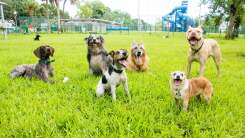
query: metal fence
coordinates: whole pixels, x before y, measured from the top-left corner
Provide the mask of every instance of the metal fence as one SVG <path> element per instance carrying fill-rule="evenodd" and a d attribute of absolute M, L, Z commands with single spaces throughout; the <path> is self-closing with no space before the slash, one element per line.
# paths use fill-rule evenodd
<path fill-rule="evenodd" d="M 164 29 L 164 32 L 168 32 L 167 26 L 162 25 L 164 24 L 153 25 L 147 24 L 143 25 L 133 24 L 127 25 L 123 25 L 109 21 L 94 19 L 88 19 L 84 20 L 78 19 L 61 19 L 61 28 L 62 32 L 76 32 L 85 33 L 89 32 L 90 33 L 99 33 L 116 32 L 114 31 L 121 32 L 139 31 L 144 32 L 162 32 Z M 57 18 L 55 17 L 51 17 L 48 19 L 45 17 L 18 17 L 17 22 L 18 26 L 13 28 L 7 31 L 10 32 L 23 33 L 38 32 L 47 32 L 50 25 L 50 31 L 52 32 L 56 32 L 57 30 Z M 222 28 L 211 26 L 204 26 L 204 29 L 205 33 L 224 33 L 226 32 L 226 28 Z M 239 30 L 239 34 L 245 34 L 245 28 L 240 28 Z"/>

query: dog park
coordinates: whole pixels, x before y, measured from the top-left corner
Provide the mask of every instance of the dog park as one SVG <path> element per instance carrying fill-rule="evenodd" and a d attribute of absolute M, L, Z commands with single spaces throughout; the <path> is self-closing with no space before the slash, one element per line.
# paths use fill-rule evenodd
<path fill-rule="evenodd" d="M 3 26 L 0 41 L 0 137 L 245 137 L 245 88 L 244 84 L 245 68 L 245 37 L 244 28 L 240 27 L 238 35 L 231 39 L 227 39 L 227 30 L 222 32 L 222 28 L 214 29 L 205 25 L 201 27 L 196 25 L 196 21 L 185 14 L 186 0 L 162 16 L 160 26 L 136 22 L 133 26 L 98 18 L 61 19 L 60 33 L 55 20 L 50 15 L 50 29 L 45 17 L 19 17 L 16 26 Z M 10 3 L 4 1 L 3 8 L 9 8 Z M 4 12 L 6 22 L 9 14 Z M 192 65 L 188 74 L 188 65 Z M 174 16 L 181 16 L 178 21 Z M 190 104 L 185 105 L 186 98 Z"/>

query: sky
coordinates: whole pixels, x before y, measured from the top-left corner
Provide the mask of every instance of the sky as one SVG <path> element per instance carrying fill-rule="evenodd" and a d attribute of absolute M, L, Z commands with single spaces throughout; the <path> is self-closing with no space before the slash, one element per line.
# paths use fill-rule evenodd
<path fill-rule="evenodd" d="M 105 5 L 113 10 L 119 10 L 127 12 L 134 18 L 138 18 L 138 4 L 139 6 L 139 14 L 140 18 L 148 22 L 149 23 L 154 23 L 157 21 L 161 20 L 161 17 L 167 14 L 172 11 L 172 9 L 176 7 L 176 6 L 180 6 L 182 0 L 101 0 Z M 201 0 L 188 0 L 188 12 L 187 14 L 192 17 L 199 17 L 199 1 Z M 73 18 L 76 14 L 77 14 L 78 10 L 76 6 L 72 6 L 69 2 L 67 2 L 66 9 Z M 204 15 L 208 13 L 209 11 L 208 6 L 202 5 L 200 15 Z M 83 0 L 81 1 L 85 1 L 87 0 Z"/>

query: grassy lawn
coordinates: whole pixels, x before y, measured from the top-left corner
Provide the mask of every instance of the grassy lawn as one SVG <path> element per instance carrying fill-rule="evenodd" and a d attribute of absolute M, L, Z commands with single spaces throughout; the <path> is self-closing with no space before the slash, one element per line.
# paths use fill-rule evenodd
<path fill-rule="evenodd" d="M 139 33 L 121 34 L 116 33 L 112 34 L 105 34 L 105 46 L 108 51 L 123 48 L 130 49 L 130 45 L 133 40 L 143 41 L 150 58 L 150 71 L 143 73 L 127 72 L 129 80 L 129 89 L 132 96 L 130 103 L 121 86 L 117 90 L 117 101 L 113 103 L 109 94 L 99 99 L 95 95 L 95 88 L 100 77 L 95 77 L 88 74 L 88 66 L 86 58 L 86 46 L 83 40 L 86 34 L 42 34 L 41 42 L 33 42 L 34 35 L 9 35 L 7 40 L 0 39 L 0 137 L 86 137 L 180 137 L 245 137 L 245 83 L 244 79 L 245 75 L 245 39 L 241 38 L 233 41 L 229 41 L 216 37 L 221 47 L 223 59 L 222 62 L 221 78 L 216 78 L 216 68 L 211 58 L 207 64 L 205 75 L 213 83 L 214 91 L 214 95 L 210 105 L 205 104 L 205 102 L 192 99 L 187 113 L 179 111 L 175 106 L 170 93 L 169 84 L 170 72 L 177 70 L 185 70 L 187 63 L 187 55 L 188 45 L 184 33 L 172 34 L 169 39 L 165 39 L 161 33 L 152 34 L 144 33 Z M 33 50 L 42 44 L 48 44 L 52 46 L 56 49 L 54 57 L 55 61 L 53 64 L 55 71 L 55 75 L 54 79 L 56 83 L 52 85 L 44 83 L 36 79 L 31 80 L 21 79 L 10 80 L 8 76 L 11 69 L 17 64 L 32 63 L 37 63 L 37 58 L 32 54 Z M 199 65 L 194 63 L 192 73 L 193 77 L 198 75 Z M 65 76 L 69 77 L 70 81 L 64 84 L 62 81 Z"/>

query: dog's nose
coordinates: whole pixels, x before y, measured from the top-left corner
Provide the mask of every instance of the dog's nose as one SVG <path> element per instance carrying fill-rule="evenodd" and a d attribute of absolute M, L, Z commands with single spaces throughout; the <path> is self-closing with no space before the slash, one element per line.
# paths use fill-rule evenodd
<path fill-rule="evenodd" d="M 137 52 L 137 56 L 140 56 L 141 54 L 141 52 Z"/>
<path fill-rule="evenodd" d="M 176 79 L 180 79 L 180 78 L 179 74 L 176 78 Z"/>

